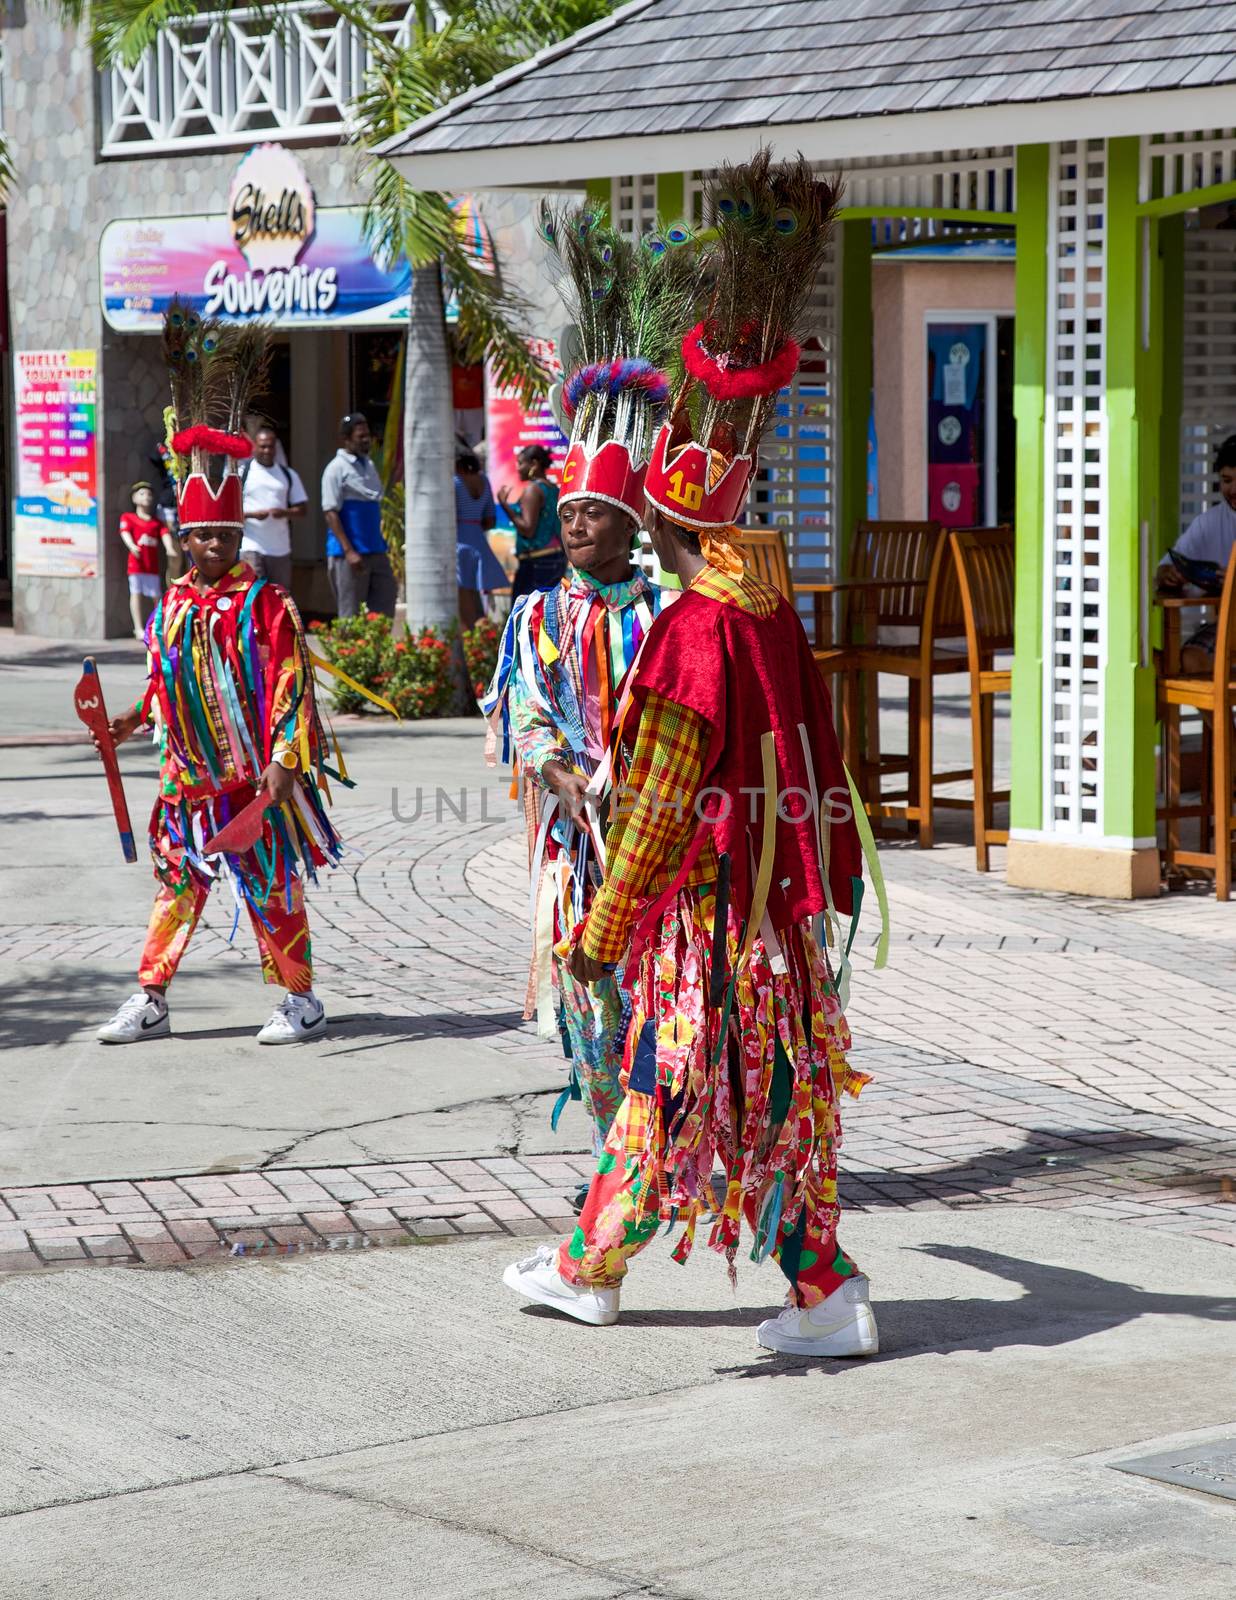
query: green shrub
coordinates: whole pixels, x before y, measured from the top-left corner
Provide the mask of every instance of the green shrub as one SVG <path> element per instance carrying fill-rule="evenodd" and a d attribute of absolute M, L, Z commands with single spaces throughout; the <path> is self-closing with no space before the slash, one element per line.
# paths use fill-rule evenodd
<path fill-rule="evenodd" d="M 388 700 L 403 718 L 412 719 L 440 716 L 449 711 L 454 691 L 452 671 L 452 636 L 442 637 L 433 627 L 397 640 L 393 639 L 390 618 L 372 612 L 327 624 L 311 624 L 315 644 L 326 658 L 366 688 Z M 342 680 L 331 678 L 331 692 L 335 710 L 340 713 L 357 713 L 372 708 L 372 702 Z"/>
<path fill-rule="evenodd" d="M 462 637 L 463 651 L 469 685 L 475 698 L 480 699 L 491 682 L 497 663 L 502 631 L 490 617 L 482 617 L 473 627 L 464 631 Z"/>

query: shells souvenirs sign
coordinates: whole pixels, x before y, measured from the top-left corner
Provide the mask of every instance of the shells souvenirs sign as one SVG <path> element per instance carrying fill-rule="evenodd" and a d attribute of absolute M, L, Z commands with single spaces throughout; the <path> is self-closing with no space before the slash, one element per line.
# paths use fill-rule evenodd
<path fill-rule="evenodd" d="M 113 330 L 158 333 L 168 301 L 177 294 L 205 314 L 237 321 L 260 319 L 275 327 L 380 327 L 407 323 L 411 275 L 404 259 L 387 271 L 375 263 L 364 240 L 361 208 L 319 208 L 307 174 L 294 153 L 277 144 L 261 144 L 241 159 L 229 187 L 226 212 L 217 215 L 134 219 L 113 222 L 104 229 L 99 249 L 104 317 Z"/>

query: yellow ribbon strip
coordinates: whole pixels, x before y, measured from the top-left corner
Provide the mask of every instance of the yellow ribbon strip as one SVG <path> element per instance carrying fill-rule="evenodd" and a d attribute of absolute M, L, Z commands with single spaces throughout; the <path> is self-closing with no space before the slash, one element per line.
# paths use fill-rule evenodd
<path fill-rule="evenodd" d="M 774 864 L 775 836 L 777 816 L 776 759 L 774 733 L 770 730 L 761 736 L 761 753 L 764 799 L 764 815 L 760 857 L 744 943 L 738 962 L 739 970 L 747 961 L 755 938 L 762 924 L 767 903 Z"/>
<path fill-rule="evenodd" d="M 338 678 L 382 709 L 388 712 L 397 720 L 402 720 L 394 706 L 387 700 L 368 689 L 344 671 L 310 649 L 309 656 L 315 668 L 319 668 Z"/>
<path fill-rule="evenodd" d="M 874 965 L 876 970 L 883 968 L 888 961 L 891 924 L 886 887 L 868 815 L 854 779 L 848 768 L 845 769 L 861 846 L 881 914 L 881 930 Z"/>

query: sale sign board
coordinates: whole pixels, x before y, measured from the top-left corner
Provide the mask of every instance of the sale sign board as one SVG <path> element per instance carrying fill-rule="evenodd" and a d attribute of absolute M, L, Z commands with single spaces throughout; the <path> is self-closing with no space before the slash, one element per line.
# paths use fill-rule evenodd
<path fill-rule="evenodd" d="M 93 578 L 99 574 L 99 545 L 97 479 L 97 352 L 93 350 L 15 351 L 17 479 L 14 513 L 14 568 L 16 575 Z"/>
<path fill-rule="evenodd" d="M 541 444 L 550 452 L 552 463 L 548 475 L 551 480 L 557 483 L 569 442 L 559 427 L 547 399 L 537 400 L 526 407 L 517 389 L 496 384 L 487 373 L 486 396 L 486 467 L 495 495 L 503 484 L 511 488 L 513 498 L 518 500 L 520 483 L 516 463 L 517 452 L 526 445 Z M 557 382 L 563 373 L 553 339 L 537 338 L 529 341 L 532 353 Z M 507 520 L 499 508 L 499 524 Z"/>

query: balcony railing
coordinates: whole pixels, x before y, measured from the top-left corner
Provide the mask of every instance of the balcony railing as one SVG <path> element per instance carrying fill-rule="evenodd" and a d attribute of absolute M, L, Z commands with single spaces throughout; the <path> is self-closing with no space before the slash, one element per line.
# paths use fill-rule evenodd
<path fill-rule="evenodd" d="M 327 142 L 346 131 L 347 107 L 363 86 L 368 54 L 363 36 L 334 12 L 312 3 L 285 9 L 278 25 L 245 9 L 208 14 L 166 30 L 135 66 L 105 69 L 100 80 L 100 154 L 107 158 L 174 150 L 237 148 L 264 134 L 286 142 Z M 395 5 L 380 28 L 399 39 L 409 27 L 409 7 Z"/>

